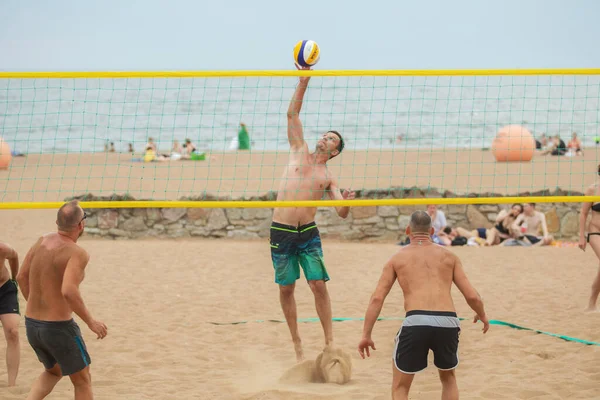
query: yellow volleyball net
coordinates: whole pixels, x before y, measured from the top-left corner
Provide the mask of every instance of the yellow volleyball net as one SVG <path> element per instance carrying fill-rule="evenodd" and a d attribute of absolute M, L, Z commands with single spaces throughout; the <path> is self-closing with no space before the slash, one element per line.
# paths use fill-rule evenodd
<path fill-rule="evenodd" d="M 492 204 L 522 202 L 577 202 L 599 200 L 596 196 L 584 196 L 585 188 L 596 181 L 599 161 L 600 69 L 519 69 L 511 70 L 415 70 L 209 71 L 19 72 L 0 72 L 0 209 L 57 208 L 68 198 L 81 198 L 84 207 L 107 208 L 183 207 L 188 208 L 260 208 L 313 206 L 353 206 L 441 204 Z M 332 200 L 326 195 L 311 201 L 274 201 L 290 156 L 286 112 L 301 76 L 311 76 L 300 114 L 306 143 L 313 152 L 322 134 L 333 129 L 343 134 L 345 147 L 342 153 L 328 162 L 328 171 L 336 177 L 340 188 L 356 190 L 356 200 Z"/>

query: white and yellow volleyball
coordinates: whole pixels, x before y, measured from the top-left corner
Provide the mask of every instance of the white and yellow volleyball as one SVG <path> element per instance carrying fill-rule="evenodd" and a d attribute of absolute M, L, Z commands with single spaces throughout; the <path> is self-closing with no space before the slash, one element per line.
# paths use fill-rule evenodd
<path fill-rule="evenodd" d="M 320 56 L 320 49 L 318 45 L 315 41 L 311 40 L 300 40 L 294 47 L 294 57 L 295 63 L 302 67 L 310 67 L 316 65 L 319 60 Z"/>

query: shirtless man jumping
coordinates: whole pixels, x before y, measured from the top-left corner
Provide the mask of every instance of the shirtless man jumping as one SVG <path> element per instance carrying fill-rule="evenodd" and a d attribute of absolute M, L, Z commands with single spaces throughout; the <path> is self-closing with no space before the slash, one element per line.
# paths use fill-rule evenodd
<path fill-rule="evenodd" d="M 410 238 L 410 244 L 400 249 L 385 265 L 377 287 L 372 296 L 366 313 L 362 339 L 357 347 L 361 358 L 370 356 L 369 348 L 376 350 L 371 334 L 386 297 L 397 280 L 403 292 L 406 317 L 395 339 L 392 396 L 394 400 L 408 399 L 409 390 L 416 373 L 423 370 L 427 367 L 428 354 L 430 349 L 434 352 L 434 363 L 439 371 L 439 376 L 442 383 L 442 399 L 449 400 L 459 399 L 459 394 L 454 370 L 458 365 L 458 346 L 460 330 L 460 323 L 456 313 L 451 294 L 452 283 L 456 284 L 470 306 L 475 312 L 474 322 L 481 320 L 483 324 L 483 334 L 489 330 L 489 322 L 486 316 L 482 299 L 470 283 L 459 259 L 455 254 L 443 247 L 433 243 L 431 237 L 433 230 L 430 217 L 425 211 L 415 211 L 405 232 Z"/>
<path fill-rule="evenodd" d="M 331 305 L 326 283 L 330 279 L 324 263 L 320 235 L 314 220 L 317 209 L 313 207 L 278 207 L 274 209 L 270 233 L 271 256 L 275 273 L 275 282 L 279 285 L 281 306 L 291 334 L 295 349 L 297 360 L 302 361 L 304 357 L 297 322 L 296 302 L 294 296 L 295 283 L 300 277 L 300 266 L 314 295 L 316 309 L 324 331 L 326 347 L 333 345 L 332 318 Z M 278 192 L 277 201 L 302 200 L 321 200 L 326 193 L 331 200 L 354 199 L 354 192 L 345 190 L 341 193 L 336 180 L 326 166 L 327 161 L 340 154 L 344 146 L 342 136 L 336 131 L 326 131 L 317 142 L 315 151 L 311 153 L 304 139 L 302 124 L 299 117 L 304 95 L 307 89 L 310 77 L 301 77 L 288 109 L 288 138 L 291 150 L 288 164 L 281 179 Z M 349 207 L 335 207 L 339 216 L 346 218 L 349 212 Z"/>
<path fill-rule="evenodd" d="M 34 384 L 27 400 L 42 399 L 49 395 L 62 376 L 68 375 L 74 387 L 74 399 L 80 400 L 93 398 L 90 372 L 91 360 L 78 325 L 72 317 L 74 311 L 101 340 L 107 335 L 107 327 L 101 322 L 94 319 L 85 305 L 79 290 L 89 258 L 88 253 L 75 243 L 84 232 L 86 215 L 76 200 L 62 205 L 57 214 L 58 232 L 44 235 L 32 246 L 25 258 L 18 276 L 18 283 L 27 302 L 25 317 L 26 334 L 30 344 L 45 369 Z"/>
<path fill-rule="evenodd" d="M 8 381 L 8 386 L 15 386 L 19 368 L 20 360 L 20 348 L 19 333 L 20 311 L 18 296 L 18 286 L 16 280 L 19 269 L 19 258 L 17 253 L 10 245 L 0 242 L 0 322 L 2 325 L 7 343 L 6 358 Z M 10 273 L 4 262 L 7 261 L 10 267 Z"/>

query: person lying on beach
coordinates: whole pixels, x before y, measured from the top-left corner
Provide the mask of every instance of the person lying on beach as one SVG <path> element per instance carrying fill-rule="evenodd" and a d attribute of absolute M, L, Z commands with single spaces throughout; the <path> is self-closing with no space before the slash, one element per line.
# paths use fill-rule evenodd
<path fill-rule="evenodd" d="M 510 210 L 501 210 L 495 220 L 495 225 L 491 228 L 477 228 L 473 230 L 468 230 L 464 228 L 460 227 L 456 229 L 459 235 L 469 239 L 473 237 L 481 240 L 476 240 L 479 244 L 483 239 L 483 246 L 491 246 L 498 245 L 507 239 L 517 237 L 518 235 L 511 231 L 513 223 L 522 212 L 524 208 L 519 204 L 513 204 Z"/>

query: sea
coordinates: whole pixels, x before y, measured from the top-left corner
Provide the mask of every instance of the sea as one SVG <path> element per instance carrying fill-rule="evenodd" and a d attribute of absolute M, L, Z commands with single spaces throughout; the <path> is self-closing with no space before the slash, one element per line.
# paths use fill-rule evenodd
<path fill-rule="evenodd" d="M 0 79 L 0 136 L 10 144 L 13 151 L 24 153 L 72 153 L 103 152 L 107 143 L 113 143 L 116 151 L 127 152 L 130 144 L 140 154 L 150 136 L 166 153 L 171 149 L 173 140 L 184 141 L 189 138 L 199 149 L 206 151 L 228 151 L 236 137 L 241 123 L 246 125 L 251 138 L 252 151 L 288 151 L 286 114 L 299 77 L 268 77 L 200 78 Z M 511 124 L 523 125 L 535 135 L 559 135 L 566 143 L 576 131 L 585 146 L 592 146 L 599 135 L 600 101 L 600 75 L 541 75 L 493 76 L 388 76 L 312 77 L 303 102 L 301 116 L 306 141 L 313 147 L 321 134 L 331 129 L 339 131 L 345 137 L 346 149 L 363 150 L 373 149 L 488 148 L 500 127 Z"/>

